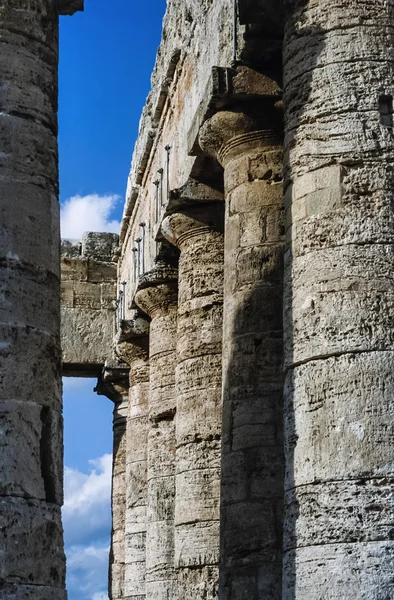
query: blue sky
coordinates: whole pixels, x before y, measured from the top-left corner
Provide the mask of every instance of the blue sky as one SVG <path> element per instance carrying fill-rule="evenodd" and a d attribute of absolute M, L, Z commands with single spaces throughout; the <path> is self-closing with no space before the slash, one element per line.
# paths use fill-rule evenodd
<path fill-rule="evenodd" d="M 134 0 L 85 0 L 85 12 L 61 18 L 60 29 L 59 106 L 60 193 L 62 207 L 62 236 L 76 239 L 83 230 L 102 230 L 117 231 L 123 210 L 126 184 L 141 111 L 150 88 L 150 78 L 161 33 L 161 26 L 166 4 L 165 0 L 138 1 Z M 67 583 L 70 600 L 107 600 L 107 567 L 110 521 L 110 492 L 112 429 L 112 402 L 93 393 L 94 381 L 66 379 L 64 384 L 65 450 L 65 506 L 63 511 L 68 569 Z"/>

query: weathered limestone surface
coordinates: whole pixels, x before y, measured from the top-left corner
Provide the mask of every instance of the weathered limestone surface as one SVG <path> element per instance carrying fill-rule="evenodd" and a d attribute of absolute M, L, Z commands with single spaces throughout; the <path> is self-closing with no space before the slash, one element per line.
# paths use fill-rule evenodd
<path fill-rule="evenodd" d="M 176 494 L 175 517 L 175 564 L 177 571 L 177 597 L 199 600 L 218 597 L 218 585 L 220 500 L 221 411 L 222 316 L 223 296 L 223 246 L 224 204 L 221 194 L 207 187 L 190 182 L 179 190 L 172 192 L 167 216 L 162 223 L 162 230 L 168 240 L 180 248 L 177 346 L 176 389 L 177 408 L 176 429 Z"/>
<path fill-rule="evenodd" d="M 125 531 L 126 509 L 126 433 L 128 410 L 129 380 L 129 368 L 123 361 L 118 360 L 111 363 L 107 362 L 104 368 L 95 391 L 100 395 L 104 395 L 114 402 L 113 423 L 113 454 L 112 477 L 112 492 L 111 496 L 112 506 L 112 521 L 111 542 L 109 564 L 109 595 L 112 600 L 124 600 L 125 566 Z"/>
<path fill-rule="evenodd" d="M 290 2 L 285 44 L 286 180 L 287 240 L 285 292 L 285 354 L 286 492 L 284 594 L 286 600 L 354 597 L 373 599 L 391 598 L 394 594 L 392 571 L 394 548 L 392 531 L 393 513 L 393 350 L 393 243 L 394 239 L 393 200 L 393 6 L 389 0 L 322 1 Z"/>
<path fill-rule="evenodd" d="M 117 265 L 114 261 L 119 241 L 118 236 L 114 234 L 89 232 L 84 234 L 81 242 L 73 245 L 66 241 L 62 242 L 61 273 L 61 340 L 63 360 L 63 371 L 65 375 L 99 376 L 106 360 L 112 358 L 111 351 L 115 329 L 115 305 L 117 294 Z"/>
<path fill-rule="evenodd" d="M 0 6 L 0 345 L 0 460 L 1 464 L 0 485 L 0 597 L 5 600 L 65 600 L 65 564 L 60 509 L 62 502 L 62 415 L 61 392 L 59 247 L 60 243 L 58 189 L 57 105 L 58 23 L 57 3 L 53 0 L 4 0 Z"/>
<path fill-rule="evenodd" d="M 139 314 L 135 314 L 133 320 L 123 321 L 118 334 L 116 346 L 116 353 L 130 367 L 129 378 L 129 390 L 128 411 L 126 429 L 126 448 L 125 463 L 126 471 L 125 484 L 124 560 L 124 581 L 117 581 L 114 577 L 110 583 L 109 595 L 111 599 L 123 585 L 123 593 L 122 600 L 145 600 L 146 596 L 145 580 L 146 570 L 146 533 L 147 511 L 147 475 L 149 376 L 149 322 Z M 123 489 L 119 489 L 119 499 L 121 503 Z M 116 566 L 116 557 L 113 562 Z"/>
<path fill-rule="evenodd" d="M 141 238 L 141 223 L 146 223 L 145 240 L 145 272 L 154 268 L 157 249 L 155 238 L 165 211 L 169 190 L 181 188 L 189 178 L 196 160 L 195 156 L 189 156 L 190 145 L 189 134 L 200 106 L 210 95 L 212 86 L 212 66 L 230 67 L 232 58 L 232 20 L 233 0 L 172 0 L 167 3 L 167 9 L 163 24 L 163 34 L 152 78 L 152 88 L 142 115 L 139 134 L 134 153 L 128 184 L 124 214 L 120 238 L 123 245 L 119 265 L 119 281 L 128 281 L 127 297 L 130 310 L 138 281 L 133 275 L 133 249 L 137 248 L 136 239 Z M 154 181 L 159 181 L 160 204 L 157 219 Z M 204 170 L 209 178 L 212 170 L 212 165 Z M 245 43 L 240 33 L 240 51 Z M 168 164 L 166 147 L 168 147 Z"/>
<path fill-rule="evenodd" d="M 218 158 L 224 168 L 226 207 L 225 222 L 224 271 L 223 378 L 223 445 L 221 471 L 222 496 L 221 505 L 221 554 L 219 599 L 224 600 L 281 599 L 281 559 L 283 496 L 283 481 L 282 386 L 282 322 L 283 236 L 281 122 L 279 111 L 273 108 L 274 98 L 244 105 L 236 110 L 219 112 L 204 125 L 200 133 L 200 147 Z"/>
<path fill-rule="evenodd" d="M 174 555 L 175 468 L 175 426 L 174 419 L 176 410 L 175 383 L 178 276 L 177 270 L 164 263 L 158 263 L 155 269 L 145 274 L 141 279 L 135 298 L 135 303 L 151 319 L 149 337 L 150 383 L 149 392 L 149 407 L 147 481 L 146 593 L 146 597 L 158 600 L 176 599 L 178 597 L 175 582 Z"/>
<path fill-rule="evenodd" d="M 113 428 L 114 432 L 113 459 L 112 492 L 112 527 L 110 561 L 109 586 L 112 592 L 111 600 L 124 600 L 125 564 L 125 538 L 126 500 L 126 429 L 128 409 L 128 396 L 115 403 Z"/>

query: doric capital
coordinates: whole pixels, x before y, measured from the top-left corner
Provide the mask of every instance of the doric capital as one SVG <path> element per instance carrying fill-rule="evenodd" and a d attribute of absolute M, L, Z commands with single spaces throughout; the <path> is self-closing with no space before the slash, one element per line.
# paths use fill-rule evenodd
<path fill-rule="evenodd" d="M 201 128 L 199 136 L 199 142 L 203 151 L 214 157 L 224 166 L 235 156 L 253 151 L 257 148 L 276 146 L 282 144 L 282 117 L 280 107 L 268 102 L 261 102 L 257 105 L 253 103 L 247 103 L 238 110 L 234 109 L 216 112 L 211 118 L 207 120 Z"/>
<path fill-rule="evenodd" d="M 95 390 L 98 395 L 104 395 L 117 404 L 127 401 L 129 386 L 129 368 L 125 365 L 121 365 L 114 361 L 107 361 L 100 376 Z"/>
<path fill-rule="evenodd" d="M 175 268 L 164 263 L 158 263 L 156 267 L 150 271 L 146 273 L 140 279 L 139 285 L 134 300 L 135 304 L 146 314 L 152 318 L 168 313 L 169 309 L 177 305 L 178 295 L 178 270 Z"/>
<path fill-rule="evenodd" d="M 84 10 L 84 0 L 58 0 L 58 15 L 72 15 L 76 12 Z"/>
<path fill-rule="evenodd" d="M 207 186 L 193 181 L 189 181 L 181 188 L 171 191 L 167 212 L 161 226 L 161 231 L 164 237 L 171 243 L 181 249 L 185 241 L 193 237 L 216 232 L 223 233 L 224 229 L 224 205 L 222 193 Z"/>
<path fill-rule="evenodd" d="M 133 319 L 121 321 L 115 342 L 115 349 L 116 355 L 129 365 L 139 359 L 147 359 L 149 344 L 149 322 L 146 317 L 141 312 L 136 310 Z"/>

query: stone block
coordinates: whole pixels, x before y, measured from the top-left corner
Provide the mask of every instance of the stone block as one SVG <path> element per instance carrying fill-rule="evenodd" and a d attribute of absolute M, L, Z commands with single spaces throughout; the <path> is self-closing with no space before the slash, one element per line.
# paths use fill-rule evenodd
<path fill-rule="evenodd" d="M 219 578 L 218 567 L 209 565 L 197 569 L 184 567 L 179 570 L 177 575 L 178 589 L 184 590 L 188 597 L 198 600 L 202 600 L 205 598 L 218 598 L 218 580 Z"/>
<path fill-rule="evenodd" d="M 140 562 L 135 561 L 126 563 L 125 568 L 124 597 L 133 600 L 145 600 L 146 598 L 145 591 L 146 593 L 145 578 L 145 556 L 144 560 Z"/>
<path fill-rule="evenodd" d="M 163 521 L 157 521 L 149 523 L 146 548 L 146 559 L 147 581 L 162 581 L 174 576 L 174 529 L 173 522 Z"/>
<path fill-rule="evenodd" d="M 130 554 L 130 549 L 140 549 L 141 553 L 144 552 L 146 533 L 146 501 L 144 505 L 131 506 L 127 503 L 126 506 L 125 539 L 125 552 Z M 134 557 L 134 551 L 132 553 Z M 142 558 L 138 559 L 142 561 Z"/>
<path fill-rule="evenodd" d="M 113 233 L 99 232 L 85 232 L 82 237 L 82 255 L 85 257 L 101 263 L 111 261 L 119 244 L 119 236 Z"/>
<path fill-rule="evenodd" d="M 127 508 L 144 507 L 146 506 L 146 498 L 147 466 L 145 461 L 143 462 L 137 462 L 129 463 L 127 467 L 127 494 L 126 503 Z"/>
<path fill-rule="evenodd" d="M 87 264 L 88 272 L 88 281 L 91 283 L 111 283 L 116 286 L 117 274 L 117 267 L 116 263 L 110 262 L 99 262 L 93 259 L 89 259 Z"/>
<path fill-rule="evenodd" d="M 208 302 L 206 306 L 199 307 L 187 305 L 183 305 L 184 314 L 180 314 L 178 320 L 178 332 L 177 345 L 178 361 L 184 361 L 187 359 L 193 359 L 194 356 L 202 355 L 220 354 L 222 343 L 222 316 L 223 310 L 221 300 L 219 302 L 215 299 L 208 298 Z"/>
<path fill-rule="evenodd" d="M 89 310 L 88 308 L 71 309 L 66 307 L 62 307 L 61 316 L 62 325 L 61 330 L 61 342 L 63 353 L 63 363 L 79 364 L 84 365 L 103 365 L 108 358 L 113 341 L 115 322 L 115 315 L 114 311 Z"/>
<path fill-rule="evenodd" d="M 18 583 L 6 583 L 2 582 L 0 585 L 0 595 L 8 600 L 67 600 L 67 592 L 59 587 L 54 587 L 30 585 L 22 585 Z"/>
<path fill-rule="evenodd" d="M 194 382 L 194 389 L 189 389 L 185 380 L 179 380 L 181 385 L 178 397 L 177 409 L 178 414 L 182 414 L 183 418 L 177 420 L 177 446 L 184 445 L 182 444 L 204 441 L 214 441 L 219 442 L 221 437 L 221 416 L 222 404 L 221 389 L 215 385 L 215 380 L 210 382 L 211 385 L 203 385 L 198 389 L 198 381 Z M 199 362 L 199 367 L 210 362 L 202 357 L 193 361 L 194 365 Z M 182 363 L 182 374 L 187 373 L 186 365 Z M 218 363 L 218 371 L 220 366 Z"/>
<path fill-rule="evenodd" d="M 386 478 L 377 478 L 332 482 L 316 483 L 289 490 L 286 495 L 286 511 L 287 517 L 285 525 L 284 542 L 285 551 L 297 547 L 312 546 L 317 539 L 322 544 L 352 543 L 381 541 L 393 539 L 394 531 L 392 519 L 393 495 L 392 479 Z"/>
<path fill-rule="evenodd" d="M 197 572 L 201 570 L 208 565 L 214 565 L 219 563 L 219 521 L 209 521 L 207 522 L 192 523 L 175 526 L 175 567 L 178 569 L 191 568 Z M 198 581 L 202 582 L 200 576 Z M 186 577 L 186 573 L 182 576 Z"/>
<path fill-rule="evenodd" d="M 203 442 L 192 444 L 178 448 L 176 458 L 176 495 L 175 518 L 176 526 L 194 522 L 209 522 L 215 522 L 219 520 L 220 476 L 220 442 Z"/>
<path fill-rule="evenodd" d="M 392 368 L 394 352 L 371 352 L 356 354 L 348 354 L 323 360 L 317 360 L 298 367 L 288 374 L 285 386 L 285 432 L 288 469 L 286 475 L 286 488 L 322 481 L 376 477 L 393 476 L 392 441 L 394 420 L 392 399 L 394 384 Z"/>
<path fill-rule="evenodd" d="M 360 600 L 382 599 L 390 598 L 392 590 L 392 566 L 394 558 L 394 541 L 385 541 L 371 543 L 316 545 L 287 552 L 284 558 L 283 600 L 290 600 L 300 595 L 315 600 L 325 599 L 334 600 L 351 596 Z"/>
<path fill-rule="evenodd" d="M 276 284 L 280 286 L 279 276 L 282 271 L 283 259 L 283 248 L 281 244 L 276 245 L 276 247 L 272 245 L 268 246 L 250 246 L 240 249 L 237 254 L 235 272 L 236 281 L 235 285 L 239 287 L 256 284 L 256 282 L 261 282 L 261 284 Z M 266 301 L 265 305 L 269 304 Z"/>
<path fill-rule="evenodd" d="M 74 282 L 69 280 L 62 280 L 61 285 L 61 296 L 60 300 L 63 307 L 72 309 L 74 306 Z"/>
<path fill-rule="evenodd" d="M 175 475 L 175 422 L 168 420 L 164 420 L 151 427 L 148 436 L 148 449 L 149 461 L 148 480 L 153 482 L 158 478 L 164 477 L 166 478 Z"/>
<path fill-rule="evenodd" d="M 62 501 L 62 488 L 63 454 L 59 441 L 59 437 L 62 426 L 61 415 L 54 412 L 47 408 L 31 402 L 10 400 L 0 403 L 0 459 L 3 469 L 0 475 L 0 496 L 17 496 L 47 501 L 61 505 Z"/>
<path fill-rule="evenodd" d="M 147 455 L 147 432 L 148 428 L 147 405 L 137 405 L 137 407 L 132 407 L 132 411 L 127 426 L 126 460 L 126 465 L 131 465 L 135 463 L 142 463 L 146 461 Z"/>
<path fill-rule="evenodd" d="M 378 349 L 391 349 L 393 345 L 393 336 L 390 317 L 394 303 L 394 295 L 390 274 L 394 266 L 393 257 L 389 246 L 379 244 L 323 249 L 306 257 L 293 259 L 292 266 L 286 273 L 285 316 L 285 344 L 287 365 L 317 356 L 331 355 L 336 353 L 368 351 Z M 290 281 L 298 281 L 296 286 L 289 287 Z"/>
<path fill-rule="evenodd" d="M 1 159 L 0 166 L 4 172 L 8 169 L 18 173 L 20 181 L 28 182 L 50 190 L 55 197 L 57 191 L 54 183 L 57 178 L 57 144 L 56 139 L 51 130 L 37 121 L 36 122 L 8 114 L 4 112 L 0 114 L 0 152 Z M 58 226 L 52 221 L 53 228 L 48 242 L 52 241 L 52 236 L 55 232 L 58 236 Z M 14 139 L 23 139 L 23 144 L 15 144 Z M 41 201 L 38 206 L 42 207 Z M 60 244 L 59 237 L 57 240 Z"/>
<path fill-rule="evenodd" d="M 50 406 L 57 409 L 60 413 L 61 405 L 60 349 L 56 337 L 28 327 L 20 327 L 16 325 L 0 324 L 0 371 L 3 375 L 0 379 L 0 400 L 20 400 Z"/>
<path fill-rule="evenodd" d="M 282 534 L 281 536 L 282 507 L 274 501 L 265 499 L 258 502 L 247 502 L 237 503 L 226 507 L 224 516 L 226 524 L 226 529 L 222 543 L 224 544 L 226 555 L 231 561 L 226 567 L 242 566 L 244 569 L 248 566 L 259 566 L 268 563 L 280 562 L 281 558 Z"/>
<path fill-rule="evenodd" d="M 0 543 L 0 554 L 2 558 L 0 565 L 0 579 L 8 584 L 20 584 L 61 588 L 65 582 L 65 575 L 63 545 L 63 533 L 61 523 L 60 507 L 36 500 L 26 500 L 22 498 L 4 497 L 0 499 L 0 527 L 8 534 L 2 536 Z"/>
<path fill-rule="evenodd" d="M 175 598 L 177 593 L 177 589 L 176 582 L 172 579 L 161 579 L 158 581 L 150 581 L 147 577 L 146 586 L 146 598 L 155 598 L 155 600 L 166 600 L 170 598 Z"/>
<path fill-rule="evenodd" d="M 16 261 L 7 268 L 2 270 L 2 279 L 0 287 L 1 300 L 0 307 L 0 322 L 13 323 L 30 328 L 41 329 L 45 335 L 51 334 L 56 335 L 59 327 L 59 280 L 55 275 L 32 266 Z"/>
<path fill-rule="evenodd" d="M 70 258 L 63 256 L 61 258 L 61 277 L 62 283 L 67 281 L 80 282 L 88 282 L 88 272 L 89 262 L 87 259 L 79 258 Z"/>
<path fill-rule="evenodd" d="M 58 199 L 54 191 L 46 186 L 42 187 L 23 179 L 19 181 L 6 179 L 1 181 L 1 191 L 2 201 L 0 207 L 0 221 L 2 225 L 0 233 L 0 256 L 3 258 L 10 254 L 20 264 L 35 265 L 59 277 L 60 273 L 58 255 L 60 233 L 59 229 L 60 211 Z M 44 238 L 36 234 L 38 229 L 49 232 Z M 28 197 L 30 202 L 25 202 Z M 20 219 L 23 213 L 24 218 Z"/>
<path fill-rule="evenodd" d="M 79 309 L 87 309 L 90 311 L 97 310 L 101 310 L 101 290 L 100 286 L 93 283 L 87 282 L 74 282 L 74 308 Z"/>

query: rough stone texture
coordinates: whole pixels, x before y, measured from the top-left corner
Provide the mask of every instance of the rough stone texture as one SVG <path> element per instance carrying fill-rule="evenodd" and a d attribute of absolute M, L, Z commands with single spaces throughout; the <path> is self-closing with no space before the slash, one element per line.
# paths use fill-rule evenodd
<path fill-rule="evenodd" d="M 117 267 L 114 258 L 119 238 L 115 234 L 87 232 L 83 235 L 82 242 L 74 245 L 63 241 L 62 246 L 61 271 L 61 340 L 63 359 L 63 372 L 67 375 L 99 375 L 106 360 L 111 358 L 111 350 L 115 329 L 115 306 L 117 295 Z"/>
<path fill-rule="evenodd" d="M 121 401 L 116 403 L 114 410 L 114 422 L 113 426 L 114 434 L 113 457 L 112 494 L 112 527 L 110 561 L 109 586 L 111 590 L 111 600 L 123 600 L 124 596 L 125 566 L 125 538 L 124 531 L 126 515 L 126 428 L 128 409 L 128 396 Z"/>
<path fill-rule="evenodd" d="M 174 418 L 176 410 L 175 383 L 177 310 L 177 270 L 159 262 L 155 269 L 149 272 L 142 278 L 135 297 L 135 303 L 151 318 L 149 344 L 150 371 L 147 487 L 146 589 L 146 597 L 161 600 L 174 599 L 178 597 L 175 582 L 174 555 L 175 468 L 175 427 Z"/>
<path fill-rule="evenodd" d="M 67 374 L 99 374 L 98 390 L 115 401 L 112 540 L 109 593 L 111 600 L 316 600 L 352 598 L 384 600 L 394 597 L 393 550 L 393 289 L 393 8 L 391 0 L 240 0 L 233 30 L 233 0 L 169 0 L 161 44 L 131 168 L 120 241 L 110 234 L 86 234 L 79 244 L 63 242 L 63 350 Z M 9 600 L 65 600 L 61 524 L 61 415 L 56 114 L 57 13 L 70 14 L 82 7 L 82 0 L 3 0 L 0 9 L 0 260 L 2 271 L 0 291 L 0 458 L 4 466 L 0 476 L 0 597 Z M 282 209 L 281 46 L 285 20 L 285 214 Z M 113 362 L 114 302 L 124 288 L 124 303 L 117 316 L 117 361 Z M 282 238 L 286 234 L 284 343 L 282 337 Z M 219 203 L 225 190 L 225 266 Z M 282 361 L 285 367 L 285 444 L 282 429 Z M 174 269 L 179 256 L 179 296 Z M 134 311 L 139 305 L 151 322 Z"/>
<path fill-rule="evenodd" d="M 130 367 L 129 378 L 129 391 L 128 412 L 126 428 L 126 445 L 125 462 L 126 470 L 125 485 L 124 558 L 124 581 L 119 581 L 113 578 L 109 590 L 110 598 L 114 597 L 118 590 L 123 588 L 122 600 L 144 600 L 146 596 L 145 578 L 146 574 L 146 550 L 147 506 L 148 493 L 147 486 L 148 421 L 149 381 L 149 341 L 148 337 L 149 329 L 149 324 L 143 316 L 137 313 L 132 320 L 122 322 L 116 342 L 116 353 Z M 119 501 L 122 502 L 122 488 L 119 494 Z M 117 565 L 115 558 L 113 565 Z"/>
<path fill-rule="evenodd" d="M 60 511 L 62 500 L 62 427 L 61 404 L 59 247 L 60 243 L 58 194 L 57 113 L 58 15 L 55 0 L 4 0 L 0 7 L 0 316 L 0 403 L 1 407 L 0 446 L 1 475 L 0 480 L 0 595 L 2 599 L 65 600 L 65 562 Z"/>
<path fill-rule="evenodd" d="M 232 0 L 170 0 L 167 4 L 167 9 L 163 25 L 163 34 L 152 79 L 152 88 L 142 115 L 138 139 L 134 152 L 127 190 L 121 239 L 123 245 L 119 265 L 119 278 L 128 282 L 127 290 L 128 306 L 132 311 L 132 301 L 139 280 L 133 276 L 133 249 L 137 248 L 136 239 L 141 238 L 141 223 L 146 223 L 145 250 L 145 271 L 152 270 L 159 251 L 155 239 L 168 202 L 168 191 L 181 188 L 188 179 L 196 161 L 195 156 L 189 156 L 189 133 L 200 105 L 210 94 L 211 71 L 213 66 L 230 67 L 232 54 Z M 155 181 L 161 181 L 159 188 L 161 200 L 157 219 L 155 212 Z M 205 171 L 208 175 L 214 170 L 211 162 Z M 170 146 L 168 170 L 166 146 Z M 245 42 L 240 35 L 240 52 Z M 163 169 L 163 176 L 159 174 L 158 169 Z"/>
<path fill-rule="evenodd" d="M 394 596 L 393 563 L 393 452 L 393 380 L 392 285 L 393 221 L 392 192 L 393 178 L 392 67 L 393 39 L 393 6 L 388 0 L 324 1 L 290 2 L 285 44 L 286 178 L 287 244 L 285 286 L 285 363 L 287 371 L 285 394 L 286 452 L 286 490 L 284 599 L 357 598 L 385 599 Z"/>
<path fill-rule="evenodd" d="M 113 457 L 112 480 L 112 521 L 111 542 L 109 564 L 109 595 L 111 600 L 123 600 L 124 596 L 125 568 L 125 531 L 126 509 L 126 433 L 128 410 L 129 380 L 129 368 L 123 361 L 118 360 L 111 363 L 107 362 L 100 377 L 95 391 L 100 395 L 104 395 L 114 402 L 113 423 Z"/>
<path fill-rule="evenodd" d="M 168 240 L 180 248 L 176 383 L 177 414 L 176 423 L 176 490 L 175 521 L 175 564 L 177 571 L 177 593 L 179 598 L 193 598 L 197 600 L 218 597 L 218 583 L 220 498 L 221 408 L 222 316 L 223 294 L 223 245 L 224 203 L 211 201 L 218 194 L 203 186 L 190 184 L 172 194 L 167 216 L 162 224 L 162 230 Z"/>
<path fill-rule="evenodd" d="M 200 133 L 200 143 L 203 149 L 218 157 L 224 167 L 226 206 L 224 260 L 223 387 L 223 445 L 221 471 L 222 498 L 221 503 L 221 554 L 219 599 L 228 600 L 268 598 L 272 600 L 281 598 L 281 560 L 284 464 L 282 422 L 282 264 L 284 224 L 282 203 L 282 162 L 280 118 L 272 107 L 273 101 L 267 100 L 254 105 L 244 106 L 244 112 L 220 112 L 204 125 Z"/>

